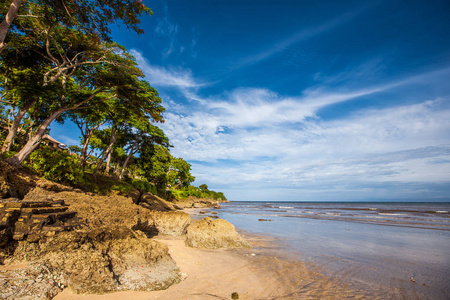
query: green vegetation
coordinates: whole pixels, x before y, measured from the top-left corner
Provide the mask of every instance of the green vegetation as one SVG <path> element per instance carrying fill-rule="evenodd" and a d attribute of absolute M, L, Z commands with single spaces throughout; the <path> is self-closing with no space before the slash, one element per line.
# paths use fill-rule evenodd
<path fill-rule="evenodd" d="M 189 197 L 190 196 L 198 198 L 207 198 L 216 200 L 221 201 L 225 201 L 227 200 L 223 193 L 219 192 L 211 191 L 207 189 L 201 189 L 201 186 L 207 186 L 203 184 L 199 187 L 192 186 L 188 186 L 181 189 L 174 190 L 172 191 L 173 195 L 176 199 L 185 199 Z"/>
<path fill-rule="evenodd" d="M 2 21 L 0 27 L 0 122 L 1 154 L 10 164 L 27 167 L 43 177 L 56 182 L 84 187 L 92 191 L 104 193 L 113 190 L 128 192 L 136 189 L 142 192 L 150 192 L 166 197 L 185 198 L 191 196 L 226 200 L 223 194 L 208 190 L 206 184 L 197 188 L 190 185 L 195 179 L 191 174 L 191 165 L 184 160 L 171 156 L 169 140 L 157 125 L 164 121 L 163 115 L 164 109 L 157 91 L 146 81 L 134 58 L 124 47 L 112 41 L 108 25 L 117 21 L 140 35 L 143 31 L 139 26 L 139 16 L 153 12 L 137 0 L 114 0 L 103 2 L 61 0 L 56 2 L 44 0 L 12 0 L 8 3 L 0 4 Z M 68 150 L 63 150 L 47 135 L 52 121 L 63 123 L 68 120 L 76 124 L 80 131 L 80 144 L 70 146 Z M 43 142 L 50 144 L 43 147 Z"/>
<path fill-rule="evenodd" d="M 27 165 L 36 172 L 36 173 L 44 178 L 60 183 L 72 185 L 79 185 L 85 182 L 84 177 L 84 173 L 77 156 L 69 155 L 61 151 L 57 151 L 49 147 L 45 147 L 35 150 L 30 156 Z"/>

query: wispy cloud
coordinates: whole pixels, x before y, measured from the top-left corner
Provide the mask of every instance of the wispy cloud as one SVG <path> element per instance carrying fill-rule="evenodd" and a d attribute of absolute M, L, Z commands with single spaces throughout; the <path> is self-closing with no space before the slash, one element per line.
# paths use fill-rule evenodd
<path fill-rule="evenodd" d="M 287 187 L 313 191 L 326 186 L 329 190 L 341 193 L 358 190 L 355 185 L 359 186 L 359 196 L 376 191 L 381 183 L 402 185 L 446 182 L 450 181 L 450 111 L 447 98 L 438 98 L 431 100 L 417 98 L 412 104 L 400 105 L 379 109 L 358 109 L 341 118 L 328 121 L 317 118 L 317 112 L 327 106 L 349 100 L 427 81 L 435 81 L 450 73 L 450 68 L 443 68 L 360 89 L 341 88 L 344 92 L 323 88 L 309 89 L 297 97 L 286 97 L 266 89 L 240 88 L 220 96 L 210 97 L 202 103 L 203 107 L 192 112 L 187 107 L 183 116 L 169 113 L 166 117 L 167 122 L 164 129 L 175 146 L 174 154 L 195 162 L 197 180 L 237 187 L 263 185 L 263 188 L 281 189 Z M 230 164 L 221 163 L 224 161 L 234 162 Z"/>
<path fill-rule="evenodd" d="M 367 9 L 370 6 L 366 6 L 355 9 L 338 16 L 322 24 L 312 27 L 302 29 L 290 36 L 284 39 L 277 42 L 274 42 L 272 47 L 264 50 L 260 52 L 254 54 L 248 57 L 243 59 L 237 63 L 235 67 L 238 68 L 246 66 L 255 64 L 265 60 L 279 53 L 284 51 L 291 46 L 297 43 L 301 42 L 318 35 L 337 27 L 349 21 Z"/>
<path fill-rule="evenodd" d="M 295 123 L 299 123 L 303 122 L 309 118 L 315 118 L 318 111 L 324 107 L 354 99 L 359 97 L 371 95 L 403 86 L 434 79 L 448 74 L 450 77 L 450 68 L 445 68 L 436 70 L 369 87 L 341 92 L 329 89 L 323 86 L 313 89 L 307 89 L 302 95 L 295 97 L 284 97 L 265 89 L 245 88 L 241 88 L 229 93 L 225 99 L 207 102 L 207 108 L 218 111 L 220 115 L 227 116 L 223 120 L 225 126 L 240 127 L 256 126 L 261 127 L 265 127 L 276 124 Z"/>
<path fill-rule="evenodd" d="M 195 166 L 197 171 L 204 173 L 205 177 L 196 173 L 197 179 L 232 186 L 242 186 L 263 183 L 267 186 L 277 187 L 284 186 L 303 188 L 307 186 L 327 184 L 335 188 L 353 182 L 379 183 L 384 182 L 441 182 L 448 181 L 450 177 L 450 120 L 450 110 L 441 108 L 442 100 L 437 99 L 416 104 L 377 110 L 359 112 L 344 120 L 329 122 L 321 120 L 311 120 L 298 127 L 275 126 L 239 129 L 228 129 L 226 125 L 226 117 L 222 118 L 204 112 L 184 117 L 169 115 L 167 124 L 171 124 L 169 128 L 165 128 L 175 146 L 174 150 L 177 155 L 193 161 L 216 162 L 220 167 Z M 235 162 L 231 166 L 221 165 L 220 160 L 230 160 Z M 217 130 L 223 126 L 225 131 Z M 437 158 L 441 163 L 435 164 Z M 214 174 L 213 180 L 210 174 Z"/>
<path fill-rule="evenodd" d="M 204 85 L 204 83 L 200 83 L 195 80 L 192 73 L 189 69 L 173 68 L 168 68 L 157 66 L 151 65 L 142 55 L 139 51 L 133 49 L 129 51 L 132 55 L 136 57 L 136 60 L 139 66 L 146 76 L 148 80 L 152 85 L 162 87 L 176 87 L 181 89 L 184 88 L 194 88 L 199 87 Z"/>
<path fill-rule="evenodd" d="M 175 46 L 176 42 L 176 36 L 178 32 L 179 28 L 178 24 L 171 22 L 169 19 L 168 7 L 166 5 L 164 8 L 164 17 L 160 19 L 155 29 L 155 33 L 160 36 L 164 37 L 168 39 L 168 45 L 162 53 L 163 58 L 168 58 L 176 50 L 180 49 L 180 53 L 183 51 L 182 48 L 178 48 Z"/>

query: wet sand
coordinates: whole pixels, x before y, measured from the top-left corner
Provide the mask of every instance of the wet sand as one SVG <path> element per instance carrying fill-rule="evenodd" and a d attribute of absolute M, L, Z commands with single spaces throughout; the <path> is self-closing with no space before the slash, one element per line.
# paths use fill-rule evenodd
<path fill-rule="evenodd" d="M 232 293 L 238 293 L 240 299 L 340 299 L 347 298 L 358 299 L 364 297 L 349 289 L 343 284 L 326 277 L 310 268 L 300 261 L 289 261 L 276 256 L 277 252 L 283 250 L 275 248 L 271 240 L 261 237 L 245 237 L 254 245 L 254 249 L 230 249 L 208 250 L 190 248 L 184 245 L 184 237 L 156 237 L 157 240 L 169 246 L 171 256 L 175 259 L 185 279 L 180 283 L 174 285 L 163 291 L 143 292 L 128 291 L 112 293 L 103 295 L 73 295 L 67 289 L 54 299 L 168 299 L 231 299 Z"/>

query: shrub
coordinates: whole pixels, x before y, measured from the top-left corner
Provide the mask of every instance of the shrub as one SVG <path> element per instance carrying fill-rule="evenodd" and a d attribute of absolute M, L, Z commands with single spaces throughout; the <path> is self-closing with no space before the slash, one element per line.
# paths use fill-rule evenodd
<path fill-rule="evenodd" d="M 84 174 L 78 158 L 63 151 L 59 151 L 49 147 L 43 147 L 36 150 L 29 157 L 28 165 L 41 176 L 49 180 L 60 183 L 74 185 L 81 185 L 84 181 Z"/>
<path fill-rule="evenodd" d="M 146 181 L 133 179 L 131 182 L 132 186 L 134 187 L 142 193 L 149 193 L 149 192 L 156 195 L 157 193 L 157 187 L 152 184 Z"/>

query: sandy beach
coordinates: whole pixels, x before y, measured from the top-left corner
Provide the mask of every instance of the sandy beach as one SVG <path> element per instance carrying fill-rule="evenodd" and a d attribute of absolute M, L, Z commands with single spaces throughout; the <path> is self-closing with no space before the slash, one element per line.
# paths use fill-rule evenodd
<path fill-rule="evenodd" d="M 175 259 L 185 279 L 180 283 L 174 285 L 163 291 L 143 292 L 128 291 L 99 295 L 74 295 L 67 289 L 53 299 L 172 299 L 232 299 L 232 293 L 237 293 L 240 299 L 297 299 L 306 298 L 339 299 L 348 297 L 359 298 L 356 294 L 348 290 L 344 286 L 329 279 L 298 261 L 288 261 L 273 255 L 277 252 L 270 240 L 262 237 L 245 237 L 254 245 L 254 249 L 230 249 L 208 250 L 190 248 L 185 246 L 183 237 L 164 237 L 155 237 L 155 239 L 169 246 L 171 256 Z"/>

